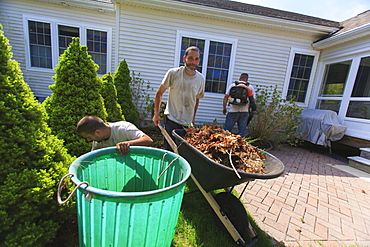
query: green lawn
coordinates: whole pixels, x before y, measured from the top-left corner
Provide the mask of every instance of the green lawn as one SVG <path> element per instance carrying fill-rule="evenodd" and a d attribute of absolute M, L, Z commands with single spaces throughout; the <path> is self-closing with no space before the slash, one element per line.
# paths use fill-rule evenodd
<path fill-rule="evenodd" d="M 200 247 L 229 246 L 239 246 L 232 238 L 228 232 L 221 229 L 217 223 L 214 211 L 204 197 L 192 180 L 189 178 L 186 188 L 177 226 L 175 237 L 173 243 L 172 247 Z M 265 235 L 262 230 L 258 228 L 258 227 L 250 216 L 249 218 L 259 237 L 258 242 L 253 246 L 260 247 L 265 247 L 274 246 L 271 242 L 268 236 Z M 250 239 L 248 239 L 246 243 L 249 243 Z M 222 191 L 222 190 L 214 192 L 216 193 Z"/>
<path fill-rule="evenodd" d="M 172 245 L 172 247 L 213 247 L 217 246 L 228 247 L 239 246 L 232 238 L 228 231 L 220 229 L 223 225 L 217 222 L 218 219 L 210 205 L 190 177 L 186 183 L 185 192 L 181 208 L 175 235 Z M 59 231 L 55 241 L 46 247 L 78 247 L 78 230 L 76 217 L 72 217 Z M 253 246 L 258 247 L 268 247 L 277 246 L 272 244 L 270 240 L 258 226 L 256 225 L 251 216 L 249 216 L 249 220 L 250 220 L 259 237 L 258 242 Z M 214 194 L 225 191 L 223 189 L 211 192 Z M 251 239 L 245 239 L 248 244 Z"/>

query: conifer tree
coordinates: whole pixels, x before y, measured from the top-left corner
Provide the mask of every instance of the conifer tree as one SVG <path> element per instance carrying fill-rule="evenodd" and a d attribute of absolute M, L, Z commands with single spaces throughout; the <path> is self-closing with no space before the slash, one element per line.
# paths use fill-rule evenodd
<path fill-rule="evenodd" d="M 63 146 L 62 141 L 51 135 L 51 131 L 46 122 L 46 113 L 42 105 L 38 103 L 30 89 L 24 81 L 18 62 L 12 60 L 12 55 L 8 39 L 5 37 L 0 24 L 0 150 L 0 246 L 44 246 L 55 237 L 56 232 L 68 215 L 74 212 L 74 207 L 57 205 L 56 192 L 60 178 L 68 172 L 68 168 L 72 161 L 71 157 Z"/>
<path fill-rule="evenodd" d="M 106 121 L 107 114 L 104 105 L 103 99 L 100 93 L 102 85 L 101 78 L 97 76 L 98 65 L 94 63 L 87 51 L 87 47 L 79 45 L 79 38 L 73 38 L 68 48 L 59 58 L 59 63 L 55 70 L 56 74 L 53 77 L 55 84 L 49 86 L 53 94 L 45 100 L 45 104 L 49 117 L 48 121 L 53 133 L 65 141 L 65 146 L 70 154 L 75 156 L 79 156 L 91 150 L 91 144 L 87 143 L 76 131 L 76 125 L 81 118 L 88 115 L 97 116 Z"/>
<path fill-rule="evenodd" d="M 102 78 L 102 88 L 100 92 L 104 100 L 104 104 L 108 115 L 107 118 L 107 122 L 113 122 L 125 120 L 123 115 L 122 114 L 122 110 L 120 104 L 118 104 L 117 99 L 117 91 L 115 86 L 113 82 L 113 78 L 109 71 Z"/>
<path fill-rule="evenodd" d="M 139 127 L 139 113 L 136 107 L 132 101 L 132 93 L 130 85 L 131 81 L 130 71 L 126 62 L 126 60 L 120 61 L 120 63 L 114 75 L 114 83 L 116 87 L 117 91 L 118 98 L 118 102 L 121 106 L 123 115 L 127 121 L 132 123 Z"/>

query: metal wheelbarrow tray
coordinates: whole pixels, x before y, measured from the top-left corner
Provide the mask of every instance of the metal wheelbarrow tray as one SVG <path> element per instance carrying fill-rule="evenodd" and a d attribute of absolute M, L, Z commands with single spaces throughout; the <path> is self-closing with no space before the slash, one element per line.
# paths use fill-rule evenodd
<path fill-rule="evenodd" d="M 284 173 L 284 164 L 274 156 L 267 152 L 265 153 L 266 159 L 264 162 L 265 166 L 265 173 L 263 174 L 249 173 L 238 171 L 241 178 L 238 178 L 233 169 L 218 163 L 207 157 L 207 156 L 183 139 L 186 132 L 185 130 L 178 129 L 173 131 L 173 135 L 178 149 L 178 153 L 188 161 L 191 166 L 193 175 L 194 175 L 205 191 L 209 192 L 213 190 L 220 189 L 233 186 L 256 179 L 269 179 L 278 177 Z"/>
<path fill-rule="evenodd" d="M 171 133 L 175 138 L 175 142 L 165 133 L 165 137 L 169 142 L 174 151 L 186 159 L 190 165 L 192 170 L 191 177 L 205 198 L 212 208 L 220 222 L 236 243 L 241 246 L 250 247 L 254 245 L 258 240 L 258 236 L 251 224 L 245 209 L 239 198 L 236 197 L 231 193 L 234 186 L 246 182 L 245 186 L 242 193 L 243 194 L 249 182 L 258 179 L 270 179 L 278 177 L 284 173 L 284 164 L 274 156 L 266 152 L 265 154 L 266 158 L 264 162 L 265 168 L 265 174 L 247 173 L 238 170 L 239 178 L 233 169 L 215 162 L 209 158 L 182 138 L 187 132 L 183 129 L 176 129 Z M 221 192 L 215 195 L 210 191 L 224 188 L 228 192 Z M 250 241 L 247 243 L 247 238 Z"/>

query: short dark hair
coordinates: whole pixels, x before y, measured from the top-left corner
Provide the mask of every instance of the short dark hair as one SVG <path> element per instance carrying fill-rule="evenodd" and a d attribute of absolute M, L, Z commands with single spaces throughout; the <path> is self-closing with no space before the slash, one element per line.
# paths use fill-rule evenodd
<path fill-rule="evenodd" d="M 240 76 L 240 79 L 248 79 L 249 77 L 250 76 L 246 73 L 242 73 Z"/>
<path fill-rule="evenodd" d="M 85 116 L 78 122 L 77 127 L 77 132 L 81 134 L 82 133 L 90 134 L 94 134 L 95 130 L 100 129 L 106 127 L 106 125 L 102 119 L 98 117 L 92 116 Z"/>
<path fill-rule="evenodd" d="M 187 56 L 190 51 L 195 51 L 199 53 L 200 55 L 200 49 L 198 47 L 194 46 L 191 46 L 187 48 L 184 53 L 184 56 Z"/>

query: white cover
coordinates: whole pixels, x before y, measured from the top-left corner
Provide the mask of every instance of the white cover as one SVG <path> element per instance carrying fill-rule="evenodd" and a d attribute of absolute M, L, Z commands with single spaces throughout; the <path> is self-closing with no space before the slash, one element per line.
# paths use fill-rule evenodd
<path fill-rule="evenodd" d="M 297 130 L 303 134 L 300 138 L 303 140 L 309 141 L 312 143 L 326 147 L 328 146 L 331 147 L 330 142 L 339 140 L 343 137 L 347 127 L 343 125 L 339 122 L 338 117 L 336 112 L 330 110 L 310 109 L 303 109 L 301 117 L 301 121 L 302 125 Z"/>

